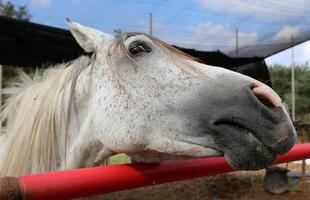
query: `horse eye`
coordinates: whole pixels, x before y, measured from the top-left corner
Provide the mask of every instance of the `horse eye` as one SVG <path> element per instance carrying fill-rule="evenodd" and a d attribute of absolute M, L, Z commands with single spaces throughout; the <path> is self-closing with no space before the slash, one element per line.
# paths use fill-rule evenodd
<path fill-rule="evenodd" d="M 145 44 L 141 43 L 132 43 L 134 44 L 130 45 L 129 52 L 132 56 L 136 57 L 146 52 L 150 52 L 151 50 L 152 49 Z"/>

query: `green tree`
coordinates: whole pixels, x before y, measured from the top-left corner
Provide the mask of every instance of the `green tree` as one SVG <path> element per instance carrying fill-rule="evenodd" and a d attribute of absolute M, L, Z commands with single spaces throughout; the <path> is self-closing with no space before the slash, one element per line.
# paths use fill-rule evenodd
<path fill-rule="evenodd" d="M 31 17 L 31 16 L 26 5 L 20 6 L 22 5 L 17 5 L 17 6 L 10 2 L 11 1 L 4 2 L 1 0 L 0 1 L 0 14 L 1 16 L 5 16 L 21 20 L 29 21 Z"/>
<path fill-rule="evenodd" d="M 298 115 L 304 115 L 310 112 L 310 66 L 307 62 L 306 64 L 295 67 L 295 91 L 296 113 Z M 273 85 L 273 88 L 288 105 L 290 109 L 292 104 L 291 81 L 291 69 L 280 65 L 274 65 L 268 68 L 270 72 Z"/>

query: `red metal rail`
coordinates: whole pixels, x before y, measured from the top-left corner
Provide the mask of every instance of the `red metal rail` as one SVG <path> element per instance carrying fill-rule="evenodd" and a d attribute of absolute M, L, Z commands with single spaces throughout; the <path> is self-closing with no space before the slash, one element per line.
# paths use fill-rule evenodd
<path fill-rule="evenodd" d="M 80 169 L 22 176 L 17 179 L 12 184 L 12 179 L 6 179 L 10 180 L 9 185 L 14 186 L 17 182 L 20 188 L 19 193 L 14 199 L 35 200 L 52 200 L 56 199 L 60 200 L 113 192 L 128 189 L 180 180 L 229 172 L 233 171 L 226 161 L 223 157 L 210 158 L 180 161 L 168 161 L 157 164 L 130 164 Z M 276 163 L 281 163 L 310 158 L 310 144 L 304 144 L 300 145 L 296 145 L 290 152 L 277 158 Z M 1 185 L 8 185 L 6 183 Z"/>

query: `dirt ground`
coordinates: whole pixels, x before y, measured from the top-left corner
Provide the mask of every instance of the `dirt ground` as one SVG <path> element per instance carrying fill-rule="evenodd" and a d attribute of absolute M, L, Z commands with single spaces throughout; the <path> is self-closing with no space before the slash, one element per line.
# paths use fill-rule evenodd
<path fill-rule="evenodd" d="M 290 186 L 290 191 L 284 194 L 279 195 L 275 195 L 265 192 L 263 188 L 263 178 L 264 170 L 254 172 L 237 172 L 221 175 L 206 177 L 183 181 L 147 187 L 136 189 L 113 193 L 98 197 L 95 199 L 110 200 L 165 200 L 163 199 L 172 200 L 236 200 L 302 200 L 310 200 L 310 181 L 308 184 L 308 188 L 305 192 L 301 192 L 300 186 L 299 184 Z M 300 168 L 297 166 L 293 166 L 292 168 Z"/>

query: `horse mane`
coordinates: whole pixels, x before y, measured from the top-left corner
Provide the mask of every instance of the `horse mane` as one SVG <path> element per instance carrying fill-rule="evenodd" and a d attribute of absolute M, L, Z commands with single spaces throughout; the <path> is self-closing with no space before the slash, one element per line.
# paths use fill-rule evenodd
<path fill-rule="evenodd" d="M 7 95 L 8 97 L 2 109 L 0 116 L 0 123 L 5 125 L 4 130 L 0 134 L 1 155 L 0 164 L 0 177 L 5 176 L 18 176 L 24 174 L 51 171 L 55 171 L 60 164 L 57 137 L 55 129 L 55 112 L 58 105 L 65 106 L 58 103 L 63 94 L 65 89 L 68 85 L 71 90 L 69 98 L 73 97 L 74 88 L 78 77 L 82 70 L 93 63 L 96 58 L 96 54 L 90 57 L 86 56 L 82 56 L 72 61 L 45 70 L 42 74 L 36 73 L 33 78 L 23 72 L 19 72 L 21 81 L 13 85 L 9 88 L 3 89 L 3 94 Z M 193 66 L 188 64 L 188 60 L 195 60 L 194 58 L 178 50 L 166 43 L 152 36 L 146 34 L 134 32 L 124 33 L 118 38 L 115 41 L 109 49 L 107 57 L 108 64 L 115 63 L 122 54 L 135 64 L 135 60 L 124 46 L 124 36 L 128 37 L 142 34 L 151 39 L 157 45 L 161 47 L 175 61 L 180 64 L 181 68 L 192 73 L 196 70 Z M 69 101 L 68 107 L 70 111 L 72 101 Z M 69 111 L 66 115 L 64 118 L 69 118 Z M 108 163 L 107 158 L 103 163 Z M 64 134 L 68 135 L 67 130 Z M 64 149 L 66 155 L 66 146 Z"/>
<path fill-rule="evenodd" d="M 88 66 L 92 59 L 87 56 L 82 56 L 75 60 L 46 70 L 40 75 L 37 71 L 33 78 L 21 71 L 19 72 L 21 81 L 15 84 L 11 87 L 3 90 L 3 93 L 9 96 L 4 105 L 0 117 L 0 123 L 5 124 L 4 130 L 0 139 L 5 140 L 5 144 L 1 147 L 2 151 L 0 162 L 0 176 L 16 176 L 27 173 L 36 172 L 52 171 L 56 170 L 58 161 L 56 137 L 55 126 L 55 111 L 60 99 L 64 92 L 65 87 L 69 84 L 74 87 L 77 77 L 84 68 Z"/>

